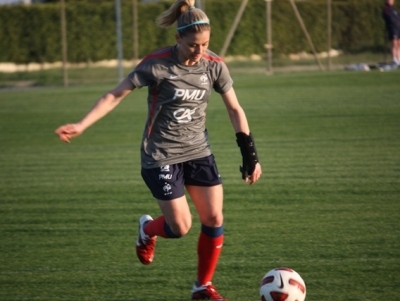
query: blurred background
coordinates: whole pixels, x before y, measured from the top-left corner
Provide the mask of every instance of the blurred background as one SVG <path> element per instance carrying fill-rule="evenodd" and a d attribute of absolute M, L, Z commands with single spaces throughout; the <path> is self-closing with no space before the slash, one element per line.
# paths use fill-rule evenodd
<path fill-rule="evenodd" d="M 175 43 L 175 28 L 165 29 L 156 28 L 155 18 L 170 6 L 173 1 L 141 0 L 0 0 L 0 88 L 29 86 L 58 85 L 66 86 L 102 82 L 118 82 L 147 54 L 155 49 Z M 370 65 L 391 60 L 389 44 L 382 17 L 383 0 L 200 0 L 196 0 L 196 6 L 204 10 L 211 20 L 212 34 L 210 49 L 224 58 L 232 73 L 243 72 L 272 74 L 278 72 L 290 72 L 300 70 L 329 70 L 342 69 L 347 65 L 365 64 Z"/>

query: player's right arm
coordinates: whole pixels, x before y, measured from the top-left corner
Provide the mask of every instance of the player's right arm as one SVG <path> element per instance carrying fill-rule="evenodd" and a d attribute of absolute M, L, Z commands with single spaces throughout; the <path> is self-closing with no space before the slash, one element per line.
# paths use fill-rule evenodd
<path fill-rule="evenodd" d="M 113 110 L 129 93 L 135 89 L 135 86 L 129 78 L 125 78 L 117 87 L 110 91 L 104 94 L 96 103 L 83 119 L 77 123 L 72 124 L 68 124 L 60 126 L 55 132 L 63 142 L 70 143 L 70 139 L 80 135 L 90 126 Z"/>

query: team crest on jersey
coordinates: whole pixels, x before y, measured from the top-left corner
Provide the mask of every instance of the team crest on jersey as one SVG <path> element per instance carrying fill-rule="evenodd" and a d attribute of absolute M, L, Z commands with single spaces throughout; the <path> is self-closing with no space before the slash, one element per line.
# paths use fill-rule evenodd
<path fill-rule="evenodd" d="M 200 78 L 201 85 L 207 85 L 208 83 L 208 77 L 206 73 L 203 73 L 203 74 Z"/>

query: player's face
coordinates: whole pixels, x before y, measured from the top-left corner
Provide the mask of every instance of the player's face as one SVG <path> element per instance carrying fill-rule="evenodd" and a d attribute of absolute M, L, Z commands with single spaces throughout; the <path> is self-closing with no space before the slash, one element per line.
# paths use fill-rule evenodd
<path fill-rule="evenodd" d="M 197 63 L 201 59 L 205 52 L 208 48 L 210 37 L 210 31 L 206 30 L 201 32 L 190 34 L 183 36 L 176 35 L 176 39 L 178 44 L 178 55 L 179 59 L 183 64 L 188 65 L 193 65 Z"/>

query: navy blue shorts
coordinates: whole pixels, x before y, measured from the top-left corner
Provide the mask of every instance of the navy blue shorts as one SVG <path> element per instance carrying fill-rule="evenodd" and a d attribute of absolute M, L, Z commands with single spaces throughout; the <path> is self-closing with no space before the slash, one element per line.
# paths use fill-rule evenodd
<path fill-rule="evenodd" d="M 389 41 L 391 41 L 395 40 L 400 39 L 400 29 L 398 28 L 387 28 L 388 37 Z"/>
<path fill-rule="evenodd" d="M 222 180 L 220 176 L 216 165 L 214 155 L 209 156 L 181 163 L 163 166 L 159 168 L 147 169 L 142 168 L 141 173 L 143 179 L 155 198 L 161 200 L 170 200 L 184 196 L 184 185 L 203 186 L 213 186 L 221 184 Z"/>

